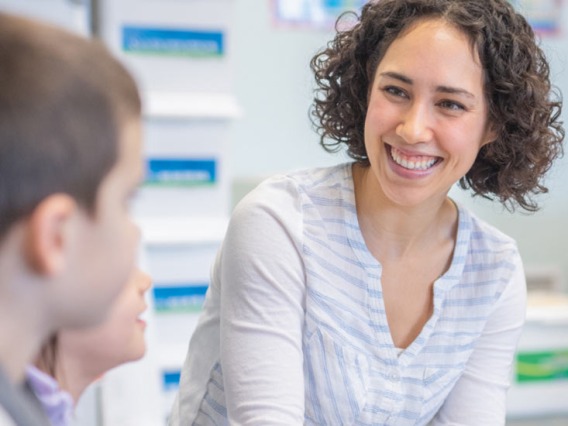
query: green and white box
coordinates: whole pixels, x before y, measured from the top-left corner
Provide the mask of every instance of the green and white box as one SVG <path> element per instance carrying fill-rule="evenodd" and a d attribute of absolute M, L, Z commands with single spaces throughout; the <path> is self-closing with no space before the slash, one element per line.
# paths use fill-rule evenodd
<path fill-rule="evenodd" d="M 568 303 L 566 296 L 560 294 L 540 295 L 529 295 L 529 305 L 527 313 L 527 320 L 520 340 L 513 371 L 512 384 L 508 394 L 508 401 L 507 410 L 509 418 L 534 417 L 568 414 Z"/>

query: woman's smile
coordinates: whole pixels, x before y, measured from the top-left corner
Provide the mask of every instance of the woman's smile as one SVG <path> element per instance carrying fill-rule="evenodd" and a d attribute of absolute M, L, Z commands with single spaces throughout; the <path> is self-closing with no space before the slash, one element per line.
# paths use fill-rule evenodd
<path fill-rule="evenodd" d="M 385 144 L 390 157 L 396 165 L 408 170 L 421 171 L 426 171 L 432 168 L 442 161 L 442 157 L 408 153 L 391 145 Z"/>

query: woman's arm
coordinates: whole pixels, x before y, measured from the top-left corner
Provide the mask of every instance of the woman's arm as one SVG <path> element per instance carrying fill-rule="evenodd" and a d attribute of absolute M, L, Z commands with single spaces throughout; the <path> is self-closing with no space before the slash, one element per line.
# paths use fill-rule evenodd
<path fill-rule="evenodd" d="M 305 281 L 301 249 L 302 230 L 301 211 L 301 202 L 294 185 L 286 178 L 268 187 L 256 189 L 253 197 L 247 199 L 235 210 L 224 244 L 224 254 L 221 260 L 221 360 L 229 423 L 233 425 L 302 425 L 304 420 L 304 393 L 302 335 L 304 316 Z"/>
<path fill-rule="evenodd" d="M 526 311 L 526 282 L 520 257 L 518 255 L 514 261 L 515 269 L 508 284 L 495 306 L 468 362 L 463 373 L 442 407 L 430 424 L 435 426 L 450 425 L 469 425 L 473 426 L 486 425 L 496 426 L 505 424 L 506 404 L 506 393 L 510 384 L 511 370 L 514 362 L 517 344 L 521 333 Z"/>

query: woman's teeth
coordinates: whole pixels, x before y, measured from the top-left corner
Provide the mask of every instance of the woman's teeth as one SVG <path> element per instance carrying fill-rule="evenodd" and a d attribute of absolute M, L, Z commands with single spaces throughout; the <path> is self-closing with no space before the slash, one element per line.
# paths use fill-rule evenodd
<path fill-rule="evenodd" d="M 407 169 L 412 170 L 426 170 L 433 166 L 438 160 L 437 157 L 423 156 L 414 156 L 410 157 L 406 156 L 399 151 L 395 148 L 391 146 L 391 156 L 395 163 Z"/>

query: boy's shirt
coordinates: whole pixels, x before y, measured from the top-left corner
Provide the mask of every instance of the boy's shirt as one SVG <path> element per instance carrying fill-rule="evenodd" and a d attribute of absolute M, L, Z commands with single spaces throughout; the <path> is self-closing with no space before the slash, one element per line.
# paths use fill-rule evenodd
<path fill-rule="evenodd" d="M 67 426 L 70 424 L 73 410 L 73 401 L 69 393 L 61 389 L 58 383 L 54 378 L 33 366 L 29 365 L 26 370 L 27 383 L 33 393 L 37 399 L 53 426 Z"/>
<path fill-rule="evenodd" d="M 26 396 L 22 390 L 13 385 L 3 371 L 2 367 L 0 367 L 0 426 L 50 426 L 49 421 L 44 413 L 39 410 L 36 404 Z"/>

